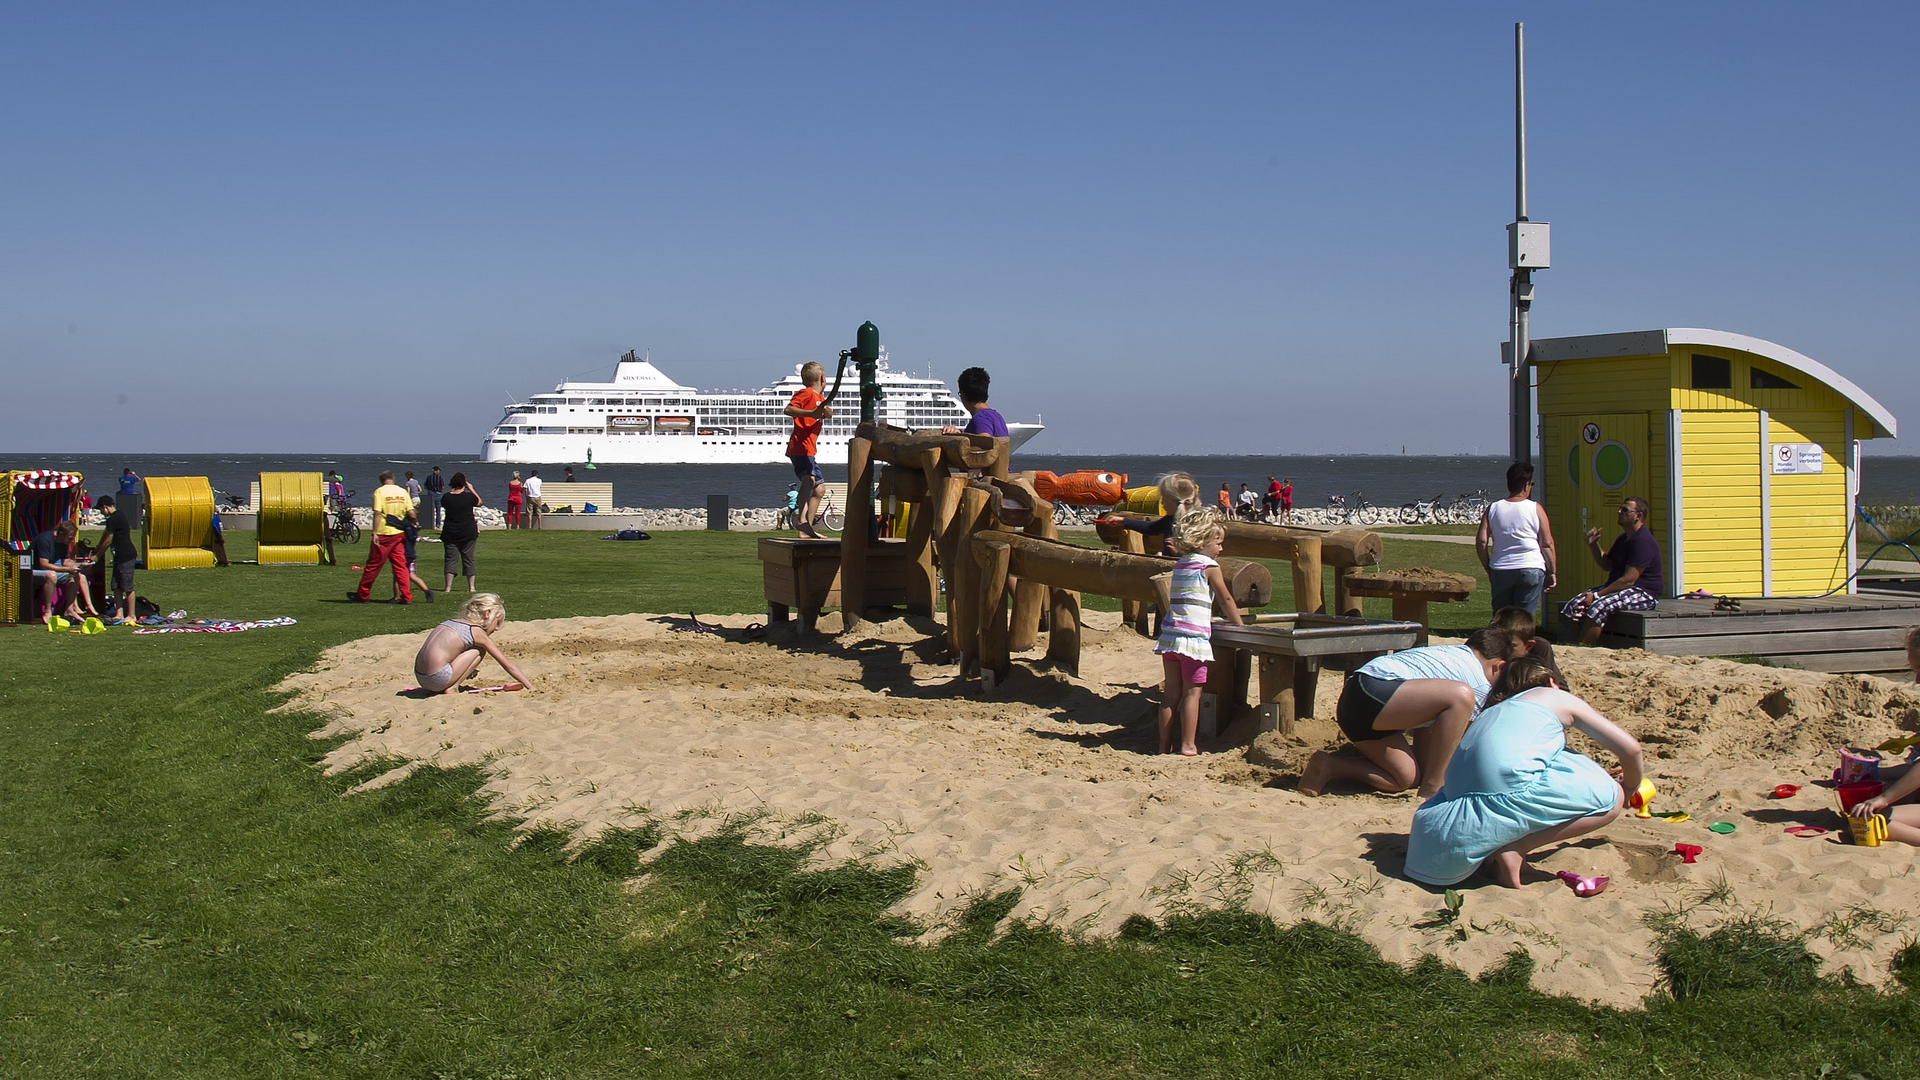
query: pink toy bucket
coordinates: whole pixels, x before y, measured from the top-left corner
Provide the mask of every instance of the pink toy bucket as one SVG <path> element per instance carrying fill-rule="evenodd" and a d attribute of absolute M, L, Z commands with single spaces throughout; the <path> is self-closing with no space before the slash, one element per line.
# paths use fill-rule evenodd
<path fill-rule="evenodd" d="M 1860 782 L 1877 781 L 1879 777 L 1880 758 L 1876 754 L 1849 749 L 1841 751 L 1841 766 L 1832 774 L 1835 782 L 1841 784 Z"/>

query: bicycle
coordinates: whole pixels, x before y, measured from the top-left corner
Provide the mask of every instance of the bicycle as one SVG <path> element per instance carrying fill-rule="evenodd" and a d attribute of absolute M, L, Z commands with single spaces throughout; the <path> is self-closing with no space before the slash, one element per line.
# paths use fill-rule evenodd
<path fill-rule="evenodd" d="M 1414 525 L 1438 523 L 1439 519 L 1437 509 L 1441 503 L 1442 496 L 1438 494 L 1431 499 L 1410 501 L 1400 509 L 1400 523 Z"/>
<path fill-rule="evenodd" d="M 1346 523 L 1349 519 L 1349 510 L 1344 497 L 1336 493 L 1330 493 L 1327 497 L 1326 507 L 1323 512 L 1325 517 L 1325 524 L 1329 525 Z"/>
<path fill-rule="evenodd" d="M 1374 525 L 1382 523 L 1386 516 L 1391 511 L 1386 511 L 1367 500 L 1361 491 L 1352 492 L 1348 503 L 1350 516 L 1350 520 L 1355 520 L 1364 525 Z"/>
<path fill-rule="evenodd" d="M 348 490 L 335 507 L 335 516 L 328 529 L 329 540 L 341 543 L 357 543 L 360 539 L 361 531 L 354 518 L 353 510 L 350 501 L 357 492 Z"/>
<path fill-rule="evenodd" d="M 1486 488 L 1470 493 L 1462 493 L 1450 507 L 1452 524 L 1477 524 L 1485 512 L 1489 504 Z"/>
<path fill-rule="evenodd" d="M 217 511 L 230 513 L 250 509 L 248 502 L 242 497 L 218 488 L 211 488 L 217 501 L 216 506 Z"/>
<path fill-rule="evenodd" d="M 833 493 L 830 489 L 823 492 L 820 506 L 815 523 L 821 532 L 841 532 L 844 528 L 845 522 L 844 507 L 835 507 Z"/>

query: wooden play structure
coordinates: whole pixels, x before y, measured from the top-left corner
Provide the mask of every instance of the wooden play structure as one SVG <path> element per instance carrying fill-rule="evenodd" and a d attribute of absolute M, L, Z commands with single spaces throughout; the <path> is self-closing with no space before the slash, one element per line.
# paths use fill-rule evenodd
<path fill-rule="evenodd" d="M 142 536 L 143 566 L 149 570 L 226 566 L 228 561 L 219 529 L 211 485 L 207 477 L 150 478 L 145 479 L 144 520 Z"/>
<path fill-rule="evenodd" d="M 1420 627 L 1415 646 L 1425 646 L 1428 642 L 1429 619 L 1428 604 L 1435 602 L 1457 602 L 1466 600 L 1475 589 L 1475 579 L 1466 575 L 1442 571 L 1424 570 L 1420 571 L 1388 571 L 1342 578 L 1347 590 L 1352 596 L 1385 598 L 1391 600 L 1391 616 L 1394 620 L 1416 624 Z"/>
<path fill-rule="evenodd" d="M 1336 571 L 1333 614 L 1358 616 L 1362 613 L 1359 600 L 1348 585 L 1351 578 L 1380 563 L 1384 543 L 1378 534 L 1364 529 L 1318 529 L 1225 520 L 1226 538 L 1224 551 L 1235 558 L 1284 560 L 1291 564 L 1296 605 L 1303 614 L 1325 613 L 1323 571 L 1330 567 Z M 1117 523 L 1124 520 L 1143 522 L 1158 514 L 1121 511 L 1095 524 L 1099 538 L 1122 551 L 1145 554 L 1142 534 Z M 1128 621 L 1140 625 L 1141 612 L 1122 608 Z"/>
<path fill-rule="evenodd" d="M 262 472 L 257 483 L 258 531 L 257 561 L 261 565 L 299 565 L 334 564 L 334 555 L 327 526 L 323 476 L 317 472 Z"/>
<path fill-rule="evenodd" d="M 784 621 L 790 608 L 798 608 L 803 631 L 811 629 L 822 607 L 839 606 L 847 631 L 856 627 L 869 608 L 903 606 L 909 614 L 933 616 L 940 577 L 935 569 L 935 544 L 940 545 L 942 567 L 954 567 L 948 553 L 959 549 L 955 521 L 964 515 L 971 531 L 998 522 L 984 517 L 990 500 L 983 482 L 973 499 L 962 498 L 976 475 L 1005 479 L 1008 441 L 984 436 L 921 433 L 874 424 L 862 424 L 850 444 L 844 531 L 838 540 L 767 538 L 759 543 L 770 623 Z M 863 525 L 873 512 L 876 486 L 881 500 L 908 507 L 905 536 L 882 539 L 872 537 Z M 950 594 L 963 572 L 948 571 Z M 875 466 L 888 466 L 877 478 Z M 1051 525 L 1050 505 L 1044 515 Z"/>
<path fill-rule="evenodd" d="M 763 585 L 769 625 L 783 623 L 797 611 L 801 633 L 811 633 L 823 608 L 845 607 L 841 573 L 842 550 L 840 539 L 770 538 L 760 539 L 757 552 L 763 567 Z M 908 604 L 908 577 L 904 541 L 881 539 L 869 554 L 865 604 L 889 607 Z"/>
<path fill-rule="evenodd" d="M 1213 719 L 1216 730 L 1230 721 L 1238 707 L 1245 703 L 1246 689 L 1239 680 L 1243 655 L 1258 658 L 1258 730 L 1290 735 L 1297 720 L 1314 713 L 1319 666 L 1334 663 L 1350 669 L 1375 656 L 1412 647 L 1425 636 L 1425 626 L 1419 623 L 1322 614 L 1280 613 L 1253 617 L 1245 627 L 1218 623 L 1213 630 L 1214 664 L 1210 665 L 1207 693 L 1214 698 Z"/>
<path fill-rule="evenodd" d="M 9 564 L 0 577 L 0 625 L 39 624 L 38 595 L 32 572 L 31 547 L 33 537 L 66 521 L 79 523 L 79 497 L 83 475 L 63 470 L 9 470 L 0 473 L 0 519 L 6 523 L 5 545 Z M 96 597 L 102 594 L 104 566 L 96 561 L 89 577 Z"/>

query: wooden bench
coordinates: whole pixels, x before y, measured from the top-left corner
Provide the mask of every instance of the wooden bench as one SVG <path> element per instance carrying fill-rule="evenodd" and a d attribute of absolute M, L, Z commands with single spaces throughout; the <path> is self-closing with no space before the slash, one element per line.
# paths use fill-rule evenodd
<path fill-rule="evenodd" d="M 1617 612 L 1609 617 L 1598 643 L 1606 648 L 1639 648 L 1664 655 L 1755 656 L 1778 666 L 1833 673 L 1875 674 L 1908 682 L 1904 641 L 1907 629 L 1920 624 L 1920 596 L 1840 594 L 1828 597 L 1741 599 L 1737 610 L 1720 609 L 1718 598 L 1661 598 L 1655 611 Z"/>
<path fill-rule="evenodd" d="M 547 506 L 554 508 L 547 513 L 583 513 L 585 504 L 591 503 L 602 513 L 611 512 L 613 500 L 613 485 L 609 482 L 549 482 L 543 484 L 541 501 Z"/>

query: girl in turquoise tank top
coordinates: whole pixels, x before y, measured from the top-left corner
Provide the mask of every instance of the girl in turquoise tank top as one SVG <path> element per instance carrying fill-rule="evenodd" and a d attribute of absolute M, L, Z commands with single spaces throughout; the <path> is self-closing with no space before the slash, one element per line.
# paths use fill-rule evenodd
<path fill-rule="evenodd" d="M 1416 811 L 1410 831 L 1405 869 L 1408 876 L 1433 885 L 1454 885 L 1484 865 L 1495 883 L 1519 889 L 1525 857 L 1536 849 L 1597 830 L 1614 820 L 1625 807 L 1626 792 L 1638 789 L 1645 766 L 1638 741 L 1580 699 L 1556 686 L 1551 668 L 1524 656 L 1507 663 L 1488 705 L 1468 729 L 1447 765 L 1443 788 Z M 1566 748 L 1565 730 L 1575 726 L 1613 753 L 1622 766 L 1622 779 L 1616 783 L 1597 762 Z"/>

